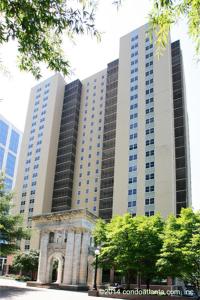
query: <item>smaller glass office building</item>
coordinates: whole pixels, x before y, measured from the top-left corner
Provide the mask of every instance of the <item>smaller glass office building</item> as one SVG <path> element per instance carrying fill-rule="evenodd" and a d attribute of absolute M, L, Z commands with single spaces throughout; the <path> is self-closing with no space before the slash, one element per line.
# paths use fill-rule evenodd
<path fill-rule="evenodd" d="M 22 135 L 22 133 L 9 122 L 1 115 L 0 116 L 0 172 L 4 172 L 3 173 L 5 177 L 5 188 L 8 190 L 12 190 L 14 186 L 18 161 L 18 158 L 20 150 Z"/>

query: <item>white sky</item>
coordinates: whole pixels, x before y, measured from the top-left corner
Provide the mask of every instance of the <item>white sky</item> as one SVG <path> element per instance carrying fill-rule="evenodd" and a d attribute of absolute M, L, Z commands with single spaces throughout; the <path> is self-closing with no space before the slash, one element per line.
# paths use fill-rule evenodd
<path fill-rule="evenodd" d="M 111 4 L 113 0 L 100 0 L 97 16 L 97 28 L 103 33 L 101 42 L 97 43 L 96 39 L 86 36 L 78 37 L 75 45 L 67 41 L 67 36 L 64 45 L 64 49 L 67 57 L 70 61 L 74 74 L 72 78 L 65 80 L 70 81 L 77 78 L 83 79 L 105 68 L 109 62 L 117 58 L 119 54 L 119 38 L 147 22 L 148 13 L 151 5 L 149 0 L 142 0 L 138 1 L 128 0 L 124 1 L 122 8 L 118 11 Z M 171 36 L 172 42 L 179 38 L 181 41 L 181 46 L 183 53 L 187 98 L 189 119 L 190 133 L 191 166 L 192 174 L 192 191 L 193 205 L 195 209 L 200 209 L 200 190 L 199 186 L 200 182 L 199 172 L 200 166 L 200 142 L 199 138 L 200 120 L 200 103 L 198 87 L 200 84 L 200 64 L 197 63 L 194 57 L 194 46 L 187 36 L 187 28 L 185 22 L 181 21 L 179 25 L 176 25 L 172 31 Z M 13 42 L 0 48 L 0 56 L 11 74 L 10 78 L 4 76 L 0 73 L 0 99 L 4 99 L 0 103 L 0 113 L 18 128 L 23 131 L 24 127 L 29 96 L 30 89 L 37 83 L 33 76 L 27 73 L 19 72 L 16 66 L 16 44 Z M 42 80 L 53 74 L 53 73 L 44 69 Z"/>

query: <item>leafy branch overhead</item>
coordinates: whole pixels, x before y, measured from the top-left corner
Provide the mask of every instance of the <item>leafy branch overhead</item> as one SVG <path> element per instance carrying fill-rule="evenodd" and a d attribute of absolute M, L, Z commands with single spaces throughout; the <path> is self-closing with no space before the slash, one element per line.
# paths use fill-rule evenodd
<path fill-rule="evenodd" d="M 65 57 L 62 50 L 63 34 L 64 32 L 69 38 L 73 38 L 77 34 L 89 33 L 93 36 L 100 38 L 100 34 L 95 27 L 95 15 L 96 5 L 95 1 L 83 0 L 79 0 L 75 1 L 71 0 L 46 0 L 42 1 L 34 0 L 15 0 L 11 1 L 7 0 L 0 0 L 0 46 L 11 40 L 16 40 L 18 43 L 18 63 L 20 70 L 29 71 L 38 79 L 41 77 L 41 71 L 40 66 L 41 62 L 45 63 L 50 70 L 59 71 L 65 75 L 69 75 L 69 62 Z"/>
<path fill-rule="evenodd" d="M 18 65 L 21 70 L 31 72 L 38 80 L 41 76 L 41 63 L 43 63 L 51 70 L 60 72 L 64 75 L 68 75 L 70 68 L 69 62 L 63 52 L 62 44 L 65 38 L 73 39 L 77 35 L 86 33 L 99 39 L 101 35 L 96 28 L 95 14 L 99 0 L 45 0 L 41 1 L 37 0 L 0 0 L 0 45 L 3 45 L 11 40 L 17 41 L 18 49 Z M 153 0 L 153 5 L 149 20 L 151 32 L 155 32 L 157 36 L 156 42 L 158 47 L 158 55 L 165 48 L 169 31 L 173 24 L 177 22 L 182 16 L 187 18 L 188 26 L 188 33 L 196 45 L 196 54 L 200 54 L 200 0 Z M 118 8 L 122 5 L 125 0 L 110 0 Z"/>
<path fill-rule="evenodd" d="M 188 34 L 190 38 L 191 38 L 195 45 L 196 51 L 196 55 L 199 56 L 200 54 L 200 0 L 154 0 L 152 9 L 150 15 L 149 20 L 151 32 L 152 31 L 156 33 L 156 41 L 158 52 L 158 54 L 162 52 L 166 45 L 168 40 L 168 35 L 170 30 L 173 25 L 178 22 L 181 18 L 185 18 L 187 20 L 188 30 Z"/>
<path fill-rule="evenodd" d="M 155 34 L 156 38 L 155 42 L 156 42 L 158 56 L 163 52 L 167 44 L 169 32 L 173 25 L 177 23 L 181 18 L 185 18 L 187 22 L 188 28 L 188 34 L 194 43 L 197 57 L 200 56 L 200 0 L 153 0 L 152 8 L 151 9 L 148 20 L 149 26 L 149 32 L 151 36 Z M 126 0 L 115 0 L 113 3 L 119 8 Z"/>

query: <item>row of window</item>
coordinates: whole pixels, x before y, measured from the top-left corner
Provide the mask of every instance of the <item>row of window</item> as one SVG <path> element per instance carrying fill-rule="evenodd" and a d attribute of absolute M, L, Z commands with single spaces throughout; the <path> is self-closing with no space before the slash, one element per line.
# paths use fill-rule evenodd
<path fill-rule="evenodd" d="M 151 180 L 152 185 L 146 185 L 145 189 L 145 193 L 149 193 L 154 194 L 154 178 L 155 176 L 151 168 L 154 168 L 154 161 L 152 161 L 148 162 L 148 157 L 150 156 L 154 159 L 154 149 L 148 150 L 148 146 L 154 147 L 154 127 L 152 127 L 148 128 L 148 124 L 152 124 L 153 126 L 154 120 L 154 116 L 150 116 L 152 117 L 146 119 L 146 128 L 145 132 L 146 134 L 146 143 L 145 141 L 146 149 L 146 162 L 145 166 L 146 168 L 146 172 L 145 176 L 146 184 Z M 146 65 L 146 83 L 145 81 L 146 87 L 146 114 L 153 114 L 154 112 L 154 108 L 152 105 L 154 101 L 153 94 L 154 90 L 153 86 L 149 87 L 149 85 L 153 85 L 154 80 L 153 79 L 153 53 L 152 48 L 153 50 L 153 44 L 150 44 L 148 37 L 146 40 L 146 53 L 145 57 L 146 61 L 145 67 Z M 145 205 L 155 204 L 154 203 L 154 198 L 146 198 L 145 201 Z M 149 216 L 154 215 L 154 211 L 149 211 L 144 213 L 146 214 L 144 215 Z M 151 138 L 147 137 L 151 134 Z M 147 169 L 151 169 L 147 172 Z M 151 104 L 150 108 L 149 104 Z M 151 59 L 150 61 L 148 60 Z"/>
<path fill-rule="evenodd" d="M 34 209 L 35 208 L 29 208 L 29 211 L 28 209 L 29 213 L 33 213 Z M 20 209 L 20 214 L 22 214 L 26 211 L 24 209 Z"/>
<path fill-rule="evenodd" d="M 35 202 L 35 199 L 33 198 L 29 200 L 30 205 L 31 204 Z M 25 205 L 26 201 L 24 200 L 20 202 L 22 203 L 21 204 L 22 206 Z"/>
<path fill-rule="evenodd" d="M 82 136 L 83 136 L 82 142 L 82 146 L 86 144 L 86 139 L 85 141 L 84 137 L 86 137 L 86 132 L 85 130 L 87 125 L 86 122 L 88 121 L 86 115 L 83 119 L 83 132 Z M 89 103 L 89 89 L 87 88 L 86 92 L 87 94 L 85 98 L 85 107 L 84 113 L 85 115 L 88 113 L 88 109 L 86 107 L 88 107 Z M 96 160 L 96 161 L 95 180 L 96 184 L 98 182 L 99 172 L 100 171 L 98 167 L 99 163 L 99 159 Z M 90 126 L 92 127 L 89 131 L 90 135 L 89 139 L 91 143 L 93 141 L 92 134 L 94 134 L 95 130 L 94 131 L 93 127 L 95 124 L 96 123 L 92 121 L 91 123 L 90 121 Z M 95 105 L 96 101 L 95 97 L 97 92 L 93 92 L 94 99 L 92 99 L 92 108 L 91 108 L 94 113 L 95 110 Z M 90 168 L 91 166 L 91 162 L 90 160 L 93 154 L 89 153 L 87 159 L 90 159 L 87 163 L 87 167 Z M 100 103 L 99 107 L 100 107 L 99 115 L 103 115 L 102 107 L 103 109 L 103 103 Z M 83 165 L 81 163 L 79 167 L 80 169 L 79 177 L 82 178 L 82 174 L 84 174 L 80 171 L 83 169 Z M 99 126 L 103 122 L 102 118 L 99 118 L 98 122 Z M 97 149 L 101 147 L 101 143 L 99 141 L 96 145 Z M 98 134 L 94 136 L 96 137 L 97 135 L 98 140 L 101 140 L 101 134 Z M 85 147 L 81 147 L 81 151 L 83 154 L 86 150 Z M 93 147 L 93 145 L 88 145 L 89 152 L 90 151 L 91 151 Z M 87 169 L 87 176 L 91 176 L 91 171 Z M 100 126 L 97 129 L 99 133 L 102 131 L 102 126 Z M 87 179 L 85 184 L 89 185 L 91 181 L 91 180 Z M 90 118 L 92 119 L 96 119 L 95 115 L 91 114 Z M 94 186 L 94 192 L 98 192 L 98 188 Z M 99 156 L 101 151 L 97 151 L 96 156 L 97 154 L 97 159 Z M 81 187 L 82 183 L 83 182 L 79 181 L 78 186 Z M 87 195 L 89 193 L 89 189 L 87 187 L 86 191 Z M 106 83 L 102 80 L 101 84 L 102 86 Z M 96 85 L 94 85 L 92 90 L 96 90 Z M 82 155 L 81 157 L 81 162 L 85 159 Z M 77 195 L 81 195 L 81 190 L 79 190 Z M 100 99 L 101 102 L 104 98 L 102 95 Z M 77 204 L 80 204 L 80 200 L 77 200 Z M 97 79 L 94 79 L 94 83 L 97 82 Z M 88 81 L 87 86 L 91 85 Z M 102 88 L 101 93 L 105 92 Z M 102 79 L 104 79 L 104 75 L 103 74 Z M 95 207 L 94 212 L 96 209 Z M 86 202 L 87 204 L 87 199 Z"/>
<path fill-rule="evenodd" d="M 136 207 L 136 200 L 132 201 L 129 201 L 128 204 L 129 209 L 131 207 Z"/>
<path fill-rule="evenodd" d="M 147 211 L 149 212 L 145 212 L 145 216 L 149 217 L 150 216 L 154 216 L 154 211 Z"/>
<path fill-rule="evenodd" d="M 131 45 L 131 50 L 136 49 L 136 51 L 132 52 L 131 55 L 131 76 L 130 81 L 131 85 L 130 94 L 131 92 L 130 99 L 130 118 L 129 116 L 130 122 L 129 127 L 130 131 L 129 140 L 129 170 L 128 168 L 129 176 L 128 183 L 131 184 L 131 188 L 128 193 L 130 195 L 135 195 L 137 190 L 136 191 L 137 178 L 136 176 L 132 176 L 137 169 L 137 162 L 133 165 L 131 165 L 131 161 L 135 160 L 136 161 L 137 159 L 137 133 L 138 123 L 137 124 L 138 113 L 137 111 L 138 105 L 137 101 L 138 97 L 137 90 L 138 92 L 138 65 L 137 67 L 138 61 L 138 42 L 135 43 Z M 136 206 L 136 201 L 129 201 L 128 204 L 128 211 L 132 207 Z M 131 37 L 131 41 L 134 41 L 138 39 L 138 35 L 134 35 L 136 36 Z M 132 60 L 133 56 L 136 59 Z M 133 138 L 135 143 L 132 143 Z M 133 65 L 136 65 L 134 69 Z M 134 109 L 134 113 L 132 112 Z"/>
<path fill-rule="evenodd" d="M 77 205 L 80 205 L 81 204 L 81 200 L 78 199 L 77 201 Z M 85 200 L 85 203 L 88 203 L 89 201 L 89 199 L 87 197 Z M 96 211 L 97 209 L 97 207 L 95 206 L 93 206 L 93 211 Z"/>
<path fill-rule="evenodd" d="M 41 152 L 41 148 L 39 147 L 38 146 L 42 144 L 42 139 L 44 126 L 45 116 L 47 111 L 46 111 L 48 96 L 50 83 L 47 83 L 45 86 L 42 108 L 41 114 L 40 114 L 38 139 L 37 143 L 37 148 L 35 150 L 35 162 L 38 162 L 40 159 L 40 155 L 37 155 Z M 40 93 L 42 89 L 43 88 L 39 87 L 36 92 L 35 101 L 34 111 L 32 119 L 33 120 L 30 134 L 32 135 L 29 140 L 28 150 L 33 148 L 33 143 L 29 143 L 34 140 L 35 136 L 34 137 L 35 131 L 36 121 L 38 117 L 37 111 L 38 113 L 39 109 L 39 106 L 38 108 L 39 102 L 39 98 L 41 97 L 41 93 Z M 37 183 L 36 178 L 38 177 L 38 173 L 34 171 L 39 168 L 39 163 L 35 163 L 33 168 L 34 170 L 32 176 L 31 188 L 32 187 L 36 187 Z M 27 159 L 26 162 L 25 170 L 25 174 L 26 174 L 30 171 L 30 167 L 26 167 L 31 163 L 31 159 Z M 28 180 L 28 175 L 25 175 L 24 178 L 23 189 L 25 189 L 28 187 L 28 183 L 25 182 Z M 29 215 L 33 213 L 33 208 L 29 206 Z M 28 157 L 32 156 L 32 151 L 28 151 L 27 156 Z M 29 205 L 34 203 L 34 199 L 30 199 Z M 26 196 L 26 192 L 22 192 L 22 197 Z M 35 190 L 31 190 L 31 194 L 35 194 Z M 22 209 L 21 208 L 20 212 L 24 210 Z"/>

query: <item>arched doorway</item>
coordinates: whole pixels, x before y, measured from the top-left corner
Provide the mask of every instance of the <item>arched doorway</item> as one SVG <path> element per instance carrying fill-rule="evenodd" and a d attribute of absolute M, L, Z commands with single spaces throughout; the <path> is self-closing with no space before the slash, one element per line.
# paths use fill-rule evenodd
<path fill-rule="evenodd" d="M 62 283 L 63 275 L 64 258 L 62 254 L 60 253 L 53 253 L 48 259 L 47 271 L 47 275 L 48 283 L 55 283 L 59 284 Z"/>
<path fill-rule="evenodd" d="M 58 270 L 59 260 L 57 259 L 53 259 L 52 266 L 52 273 L 51 277 L 52 279 L 52 283 L 56 283 L 58 278 Z"/>

